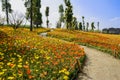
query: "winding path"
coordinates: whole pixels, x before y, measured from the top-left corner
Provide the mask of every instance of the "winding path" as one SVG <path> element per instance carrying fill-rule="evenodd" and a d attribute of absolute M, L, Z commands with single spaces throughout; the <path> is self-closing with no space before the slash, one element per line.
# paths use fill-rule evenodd
<path fill-rule="evenodd" d="M 81 47 L 84 47 L 87 57 L 85 65 L 83 69 L 83 72 L 79 74 L 79 75 L 77 79 L 78 80 L 120 80 L 120 60 L 116 59 L 108 54 L 106 54 L 100 51 L 90 48 L 83 46 Z"/>

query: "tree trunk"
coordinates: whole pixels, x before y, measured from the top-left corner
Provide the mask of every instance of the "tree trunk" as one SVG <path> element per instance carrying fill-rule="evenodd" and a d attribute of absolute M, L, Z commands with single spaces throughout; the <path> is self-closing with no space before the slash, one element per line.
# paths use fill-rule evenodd
<path fill-rule="evenodd" d="M 38 28 L 38 24 L 36 24 L 37 29 Z"/>
<path fill-rule="evenodd" d="M 30 24 L 30 30 L 31 32 L 33 27 L 32 22 L 32 13 L 33 15 L 32 10 L 32 0 L 31 1 L 31 3 L 30 14 L 31 19 Z"/>
<path fill-rule="evenodd" d="M 6 17 L 7 25 L 9 25 L 9 21 L 8 14 L 8 0 L 5 0 L 6 8 Z"/>
<path fill-rule="evenodd" d="M 47 29 L 48 27 L 48 16 L 47 18 Z"/>

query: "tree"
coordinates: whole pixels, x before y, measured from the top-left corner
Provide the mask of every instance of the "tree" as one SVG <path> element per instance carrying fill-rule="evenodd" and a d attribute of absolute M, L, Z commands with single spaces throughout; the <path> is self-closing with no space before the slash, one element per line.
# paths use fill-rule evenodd
<path fill-rule="evenodd" d="M 45 14 L 47 19 L 46 24 L 48 29 L 49 23 L 48 17 L 49 15 L 49 7 L 46 7 L 46 9 Z"/>
<path fill-rule="evenodd" d="M 91 24 L 92 31 L 94 31 L 95 28 L 94 23 L 93 21 Z"/>
<path fill-rule="evenodd" d="M 82 30 L 82 22 L 79 22 L 79 30 Z"/>
<path fill-rule="evenodd" d="M 41 4 L 41 0 L 25 0 L 26 14 L 26 19 L 29 20 L 30 18 L 31 22 L 31 27 L 33 22 L 35 26 L 36 24 L 36 28 L 37 27 L 42 24 L 42 14 L 40 12 Z M 31 28 L 30 28 L 31 30 L 33 29 Z"/>
<path fill-rule="evenodd" d="M 6 21 L 8 26 L 9 24 L 9 15 L 7 14 L 12 13 L 13 10 L 11 8 L 11 3 L 10 5 L 9 0 L 1 0 L 2 2 L 2 12 L 3 10 L 6 14 Z"/>
<path fill-rule="evenodd" d="M 99 22 L 97 22 L 98 32 L 99 30 Z"/>
<path fill-rule="evenodd" d="M 39 24 L 41 27 L 42 21 L 42 13 L 40 12 L 41 4 L 41 0 L 35 0 L 37 1 L 34 0 L 33 5 L 34 6 L 33 9 L 33 14 L 34 12 L 33 17 L 33 21 L 37 28 L 38 28 Z M 34 7 L 35 7 L 35 8 L 34 9 Z"/>
<path fill-rule="evenodd" d="M 21 14 L 17 14 L 17 11 L 16 13 L 12 13 L 9 15 L 9 19 L 10 23 L 14 30 L 15 28 L 15 31 L 18 27 L 19 28 L 23 21 L 25 17 Z"/>
<path fill-rule="evenodd" d="M 71 27 L 72 24 L 73 14 L 73 8 L 71 4 L 70 0 L 64 0 L 66 6 L 65 13 L 65 20 L 67 29 L 72 29 L 72 25 Z"/>
<path fill-rule="evenodd" d="M 89 23 L 87 21 L 86 26 L 86 31 L 88 31 Z"/>
<path fill-rule="evenodd" d="M 59 20 L 56 24 L 56 28 L 61 28 L 61 25 Z"/>
<path fill-rule="evenodd" d="M 31 2 L 30 11 L 30 20 L 31 18 L 30 25 L 30 31 L 32 31 L 33 27 L 33 22 L 32 24 L 33 20 L 33 14 L 32 9 L 33 11 L 32 5 L 33 7 L 32 0 L 31 0 L 30 4 Z"/>
<path fill-rule="evenodd" d="M 77 19 L 76 17 L 73 17 L 72 26 L 73 29 L 78 30 Z"/>
<path fill-rule="evenodd" d="M 82 25 L 84 32 L 85 30 L 85 23 L 84 18 L 86 17 L 82 16 L 82 17 L 83 27 Z"/>
<path fill-rule="evenodd" d="M 62 3 L 59 7 L 60 19 L 59 18 L 60 25 L 59 23 L 60 26 L 59 27 L 61 28 L 61 23 L 64 22 L 64 9 Z"/>
<path fill-rule="evenodd" d="M 24 4 L 27 9 L 26 10 L 26 19 L 29 20 L 30 18 L 30 31 L 34 30 L 33 29 L 33 1 L 31 0 L 25 0 L 25 4 Z"/>

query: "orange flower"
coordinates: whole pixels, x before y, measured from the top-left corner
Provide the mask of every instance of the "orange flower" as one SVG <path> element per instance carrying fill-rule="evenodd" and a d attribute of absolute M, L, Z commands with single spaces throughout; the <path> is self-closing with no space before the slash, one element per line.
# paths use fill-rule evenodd
<path fill-rule="evenodd" d="M 29 68 L 27 71 L 28 76 L 29 75 L 31 74 L 31 70 Z"/>
<path fill-rule="evenodd" d="M 26 69 L 29 69 L 29 66 L 27 65 L 22 66 Z"/>
<path fill-rule="evenodd" d="M 31 75 L 30 75 L 28 76 L 30 80 L 31 79 L 35 77 Z"/>
<path fill-rule="evenodd" d="M 11 63 L 9 66 L 12 67 L 15 65 Z"/>

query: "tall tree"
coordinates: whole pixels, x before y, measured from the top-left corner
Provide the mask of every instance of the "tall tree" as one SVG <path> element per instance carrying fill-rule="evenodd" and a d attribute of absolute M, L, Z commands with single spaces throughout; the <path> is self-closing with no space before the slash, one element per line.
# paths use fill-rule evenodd
<path fill-rule="evenodd" d="M 73 14 L 73 8 L 71 3 L 70 0 L 64 0 L 66 6 L 65 13 L 65 20 L 67 29 L 72 29 L 72 25 L 71 27 L 72 24 Z"/>
<path fill-rule="evenodd" d="M 12 13 L 13 10 L 11 8 L 11 3 L 10 5 L 9 0 L 1 0 L 2 2 L 2 12 L 3 10 L 6 14 L 6 21 L 8 26 L 9 24 L 9 15 L 7 14 Z"/>
<path fill-rule="evenodd" d="M 88 21 L 86 24 L 86 31 L 88 31 L 89 23 Z"/>
<path fill-rule="evenodd" d="M 99 22 L 97 22 L 98 32 L 99 30 Z"/>
<path fill-rule="evenodd" d="M 33 6 L 34 4 L 33 10 L 34 14 L 33 15 L 34 18 L 33 19 L 34 23 L 38 29 L 39 24 L 41 27 L 42 21 L 42 13 L 40 12 L 41 4 L 41 0 L 35 0 L 37 1 L 34 0 Z M 34 7 L 35 7 L 35 8 L 34 9 Z"/>
<path fill-rule="evenodd" d="M 31 0 L 30 4 L 31 2 L 30 11 L 30 19 L 31 17 L 30 26 L 30 31 L 32 31 L 33 27 L 32 21 L 33 23 L 33 16 L 32 18 L 33 14 L 33 10 L 32 12 L 33 8 L 32 7 L 33 5 L 32 0 Z"/>
<path fill-rule="evenodd" d="M 78 30 L 77 19 L 76 17 L 73 17 L 72 25 L 73 27 L 72 26 L 73 29 Z"/>
<path fill-rule="evenodd" d="M 32 23 L 31 21 L 31 24 L 34 23 L 34 26 L 35 24 L 37 28 L 39 24 L 40 26 L 42 23 L 42 15 L 40 11 L 41 5 L 41 0 L 25 0 L 26 14 L 26 18 L 27 20 L 31 19 Z M 33 25 L 31 25 L 31 26 L 32 26 Z"/>
<path fill-rule="evenodd" d="M 79 30 L 82 30 L 82 22 L 79 22 Z"/>
<path fill-rule="evenodd" d="M 49 23 L 48 17 L 49 15 L 49 7 L 46 7 L 46 9 L 45 14 L 47 19 L 46 24 L 48 29 Z"/>
<path fill-rule="evenodd" d="M 84 32 L 85 30 L 85 23 L 84 18 L 86 17 L 82 16 L 83 28 Z"/>
<path fill-rule="evenodd" d="M 62 3 L 59 7 L 60 19 L 59 18 L 60 25 L 59 23 L 60 26 L 59 27 L 61 28 L 61 23 L 64 22 L 64 9 Z"/>
<path fill-rule="evenodd" d="M 94 23 L 93 21 L 91 24 L 91 28 L 93 32 L 95 28 Z"/>

